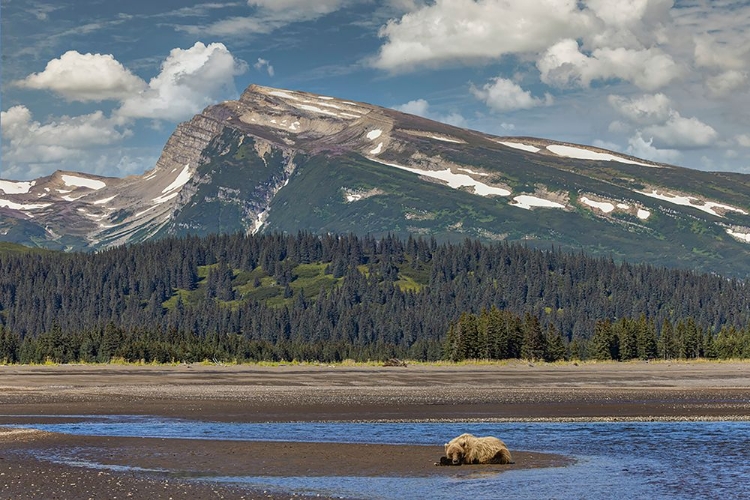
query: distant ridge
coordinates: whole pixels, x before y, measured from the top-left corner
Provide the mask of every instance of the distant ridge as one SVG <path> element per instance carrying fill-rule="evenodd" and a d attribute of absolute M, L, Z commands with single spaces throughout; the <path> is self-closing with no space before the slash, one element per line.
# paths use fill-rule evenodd
<path fill-rule="evenodd" d="M 92 250 L 173 235 L 271 231 L 335 233 L 414 235 L 432 236 L 442 241 L 457 241 L 467 237 L 490 241 L 522 241 L 538 247 L 556 246 L 626 260 L 750 277 L 750 176 L 743 174 L 704 172 L 651 162 L 599 148 L 530 137 L 500 137 L 456 127 L 374 105 L 305 92 L 250 85 L 238 99 L 210 106 L 174 131 L 155 166 L 142 175 L 114 178 L 62 171 L 31 181 L 0 180 L 0 240 L 61 250 Z"/>

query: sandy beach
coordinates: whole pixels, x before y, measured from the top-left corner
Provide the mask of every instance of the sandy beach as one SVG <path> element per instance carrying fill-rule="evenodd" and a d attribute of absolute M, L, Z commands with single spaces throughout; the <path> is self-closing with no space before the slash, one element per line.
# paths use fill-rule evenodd
<path fill-rule="evenodd" d="M 750 363 L 741 362 L 536 364 L 513 362 L 504 364 L 390 367 L 364 366 L 227 366 L 199 364 L 172 366 L 96 365 L 34 366 L 0 366 L 0 425 L 72 420 L 65 415 L 148 415 L 225 422 L 367 421 L 698 420 L 750 420 Z M 171 439 L 93 437 L 10 430 L 0 430 L 0 498 L 290 498 L 282 495 L 207 482 L 194 481 L 189 478 L 212 476 L 427 476 L 437 474 L 468 474 L 473 467 L 435 467 L 443 446 L 414 446 L 300 443 L 254 442 L 199 441 Z M 516 465 L 477 466 L 500 472 L 514 468 L 557 467 L 571 463 L 568 457 L 513 450 Z M 115 467 L 104 469 L 70 465 L 49 460 L 75 448 L 76 457 Z"/>

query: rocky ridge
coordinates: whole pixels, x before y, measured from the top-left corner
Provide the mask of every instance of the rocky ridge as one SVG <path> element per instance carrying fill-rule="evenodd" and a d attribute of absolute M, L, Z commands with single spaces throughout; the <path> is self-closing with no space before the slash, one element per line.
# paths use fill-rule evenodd
<path fill-rule="evenodd" d="M 674 265 L 675 259 L 705 270 L 724 269 L 720 261 L 746 262 L 750 273 L 750 181 L 746 175 L 700 172 L 652 162 L 597 148 L 530 137 L 500 137 L 451 126 L 365 103 L 314 94 L 252 85 L 236 100 L 215 104 L 176 128 L 153 169 L 135 177 L 113 178 L 63 171 L 30 182 L 0 180 L 0 240 L 67 250 L 92 250 L 172 235 L 265 230 L 431 235 L 448 240 L 470 237 L 496 241 L 504 239 L 610 252 L 624 259 L 636 253 L 657 264 Z"/>

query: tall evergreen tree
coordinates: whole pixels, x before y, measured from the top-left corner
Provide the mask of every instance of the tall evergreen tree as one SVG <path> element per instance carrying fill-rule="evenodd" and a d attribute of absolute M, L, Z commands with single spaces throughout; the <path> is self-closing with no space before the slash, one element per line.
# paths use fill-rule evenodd
<path fill-rule="evenodd" d="M 522 358 L 529 360 L 543 360 L 545 355 L 546 341 L 539 319 L 527 312 L 525 315 L 523 323 L 523 337 Z"/>

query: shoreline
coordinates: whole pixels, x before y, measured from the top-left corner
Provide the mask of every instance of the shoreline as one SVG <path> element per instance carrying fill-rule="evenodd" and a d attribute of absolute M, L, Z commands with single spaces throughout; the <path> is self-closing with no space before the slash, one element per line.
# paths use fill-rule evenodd
<path fill-rule="evenodd" d="M 120 365 L 0 366 L 0 425 L 71 422 L 97 416 L 124 415 L 242 423 L 265 422 L 444 422 L 601 422 L 750 421 L 750 362 L 729 362 L 536 365 L 521 362 L 493 365 L 378 367 L 281 366 L 277 367 L 189 365 L 173 366 L 124 366 Z M 443 451 L 440 446 L 357 445 L 337 443 L 230 441 L 80 436 L 23 431 L 3 437 L 0 430 L 0 498 L 132 498 L 136 499 L 201 498 L 291 498 L 295 493 L 265 491 L 245 485 L 203 481 L 199 478 L 247 475 L 376 477 L 391 474 L 407 477 L 472 474 L 487 466 L 434 467 Z M 558 467 L 572 463 L 569 457 L 512 450 L 517 465 L 487 469 L 493 473 L 515 468 Z M 62 452 L 84 459 L 82 468 L 49 460 Z M 90 466 L 100 462 L 125 469 L 109 470 Z"/>
<path fill-rule="evenodd" d="M 0 428 L 0 498 L 41 498 L 76 499 L 80 498 L 191 499 L 215 498 L 230 499 L 264 498 L 269 500 L 296 497 L 295 492 L 261 490 L 258 485 L 264 478 L 303 477 L 418 478 L 443 477 L 466 478 L 476 474 L 500 474 L 508 471 L 568 466 L 576 462 L 573 458 L 555 454 L 513 450 L 514 464 L 449 467 L 436 466 L 443 452 L 443 446 L 260 441 L 204 440 L 177 438 L 107 437 L 65 434 L 22 428 Z M 238 482 L 217 482 L 214 478 L 238 478 Z M 253 478 L 243 485 L 243 478 Z M 315 498 L 330 498 L 318 494 Z"/>

